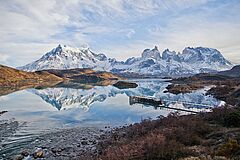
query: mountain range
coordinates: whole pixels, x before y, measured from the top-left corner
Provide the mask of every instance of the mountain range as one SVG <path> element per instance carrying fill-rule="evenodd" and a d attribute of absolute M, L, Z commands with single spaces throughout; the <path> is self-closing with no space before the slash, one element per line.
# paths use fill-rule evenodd
<path fill-rule="evenodd" d="M 186 47 L 181 53 L 177 53 L 168 49 L 164 50 L 161 54 L 156 46 L 152 49 L 145 49 L 142 53 L 140 57 L 133 57 L 129 58 L 125 61 L 119 61 L 114 58 L 108 58 L 104 53 L 97 54 L 91 51 L 92 50 L 88 47 L 75 48 L 64 45 L 58 45 L 57 47 L 48 52 L 39 59 L 35 61 L 24 66 L 17 68 L 26 71 L 33 71 L 51 69 L 62 69 L 85 68 L 90 68 L 99 71 L 106 71 L 116 73 L 131 73 L 146 74 L 164 76 L 178 76 L 191 75 L 201 73 L 206 73 L 227 70 L 232 68 L 233 66 L 229 61 L 225 59 L 221 53 L 216 49 L 211 48 L 197 47 L 196 48 Z"/>

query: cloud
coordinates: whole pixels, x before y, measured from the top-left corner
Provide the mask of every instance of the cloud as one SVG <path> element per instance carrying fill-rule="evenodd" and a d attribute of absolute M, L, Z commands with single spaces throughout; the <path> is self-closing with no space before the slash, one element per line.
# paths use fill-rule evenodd
<path fill-rule="evenodd" d="M 0 53 L 0 62 L 2 63 L 6 63 L 9 57 L 8 55 Z"/>
<path fill-rule="evenodd" d="M 225 13 L 229 12 L 229 5 L 225 5 L 215 8 L 204 8 L 204 10 L 200 12 L 196 12 L 195 14 L 191 14 L 181 15 L 174 18 L 174 20 L 169 23 L 164 27 L 154 27 L 149 29 L 148 32 L 153 37 L 151 41 L 160 43 L 160 49 L 169 48 L 175 50 L 180 51 L 187 46 L 194 46 L 192 47 L 200 46 L 216 48 L 222 52 L 226 58 L 230 59 L 233 63 L 240 63 L 239 59 L 237 58 L 240 50 L 239 44 L 240 42 L 240 37 L 235 35 L 240 35 L 240 15 L 237 22 L 234 15 L 232 18 L 231 16 L 224 20 L 224 15 L 220 21 L 216 17 L 222 15 L 215 15 L 220 13 L 218 11 Z M 240 8 L 240 5 L 239 5 L 231 9 L 232 14 L 237 13 Z"/>
<path fill-rule="evenodd" d="M 131 29 L 129 29 L 126 35 L 129 39 L 135 34 L 135 30 Z"/>
<path fill-rule="evenodd" d="M 112 58 L 116 58 L 116 59 L 125 61 L 127 58 L 134 57 L 140 57 L 144 49 L 149 48 L 153 48 L 158 43 L 153 43 L 148 41 L 140 40 L 136 41 L 132 42 L 134 43 L 129 43 L 125 45 L 121 45 L 113 46 L 101 50 L 102 53 L 106 53 L 106 54 L 111 56 Z"/>
<path fill-rule="evenodd" d="M 17 43 L 12 43 L 9 42 L 5 43 L 1 43 L 1 53 L 9 53 L 4 55 L 7 55 L 7 58 L 5 62 L 0 62 L 13 67 L 14 67 L 23 65 L 32 61 L 40 58 L 42 55 L 58 45 L 58 43 Z"/>
<path fill-rule="evenodd" d="M 2 1 L 0 8 L 0 18 L 1 22 L 0 29 L 0 42 L 1 44 L 0 53 L 6 55 L 7 52 L 8 58 L 2 58 L 0 62 L 12 66 L 20 66 L 37 59 L 42 55 L 60 43 L 76 46 L 87 43 L 96 51 L 102 51 L 107 52 L 109 56 L 124 59 L 130 56 L 136 56 L 140 54 L 144 48 L 150 48 L 157 44 L 161 50 L 167 48 L 174 50 L 180 51 L 187 46 L 204 46 L 216 48 L 223 52 L 225 56 L 236 63 L 240 63 L 240 59 L 237 60 L 239 48 L 239 32 L 240 16 L 238 13 L 240 9 L 240 5 L 239 1 L 191 0 L 110 0 L 106 1 L 102 0 L 93 0 L 89 1 L 83 0 L 50 0 L 44 1 L 34 0 L 30 1 L 26 0 L 14 0 L 10 1 Z"/>

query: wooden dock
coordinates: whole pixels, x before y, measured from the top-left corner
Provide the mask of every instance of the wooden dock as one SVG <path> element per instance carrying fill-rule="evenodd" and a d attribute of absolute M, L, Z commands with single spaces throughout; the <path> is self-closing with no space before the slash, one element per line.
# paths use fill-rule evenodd
<path fill-rule="evenodd" d="M 145 104 L 147 105 L 158 106 L 162 106 L 163 104 L 164 103 L 160 100 L 155 98 L 146 97 L 136 96 L 130 96 L 129 99 L 129 104 L 131 105 L 137 103 Z"/>
<path fill-rule="evenodd" d="M 167 107 L 164 105 L 162 100 L 150 97 L 133 96 L 130 96 L 129 99 L 129 104 L 132 105 L 137 103 L 138 104 L 148 105 L 152 106 L 156 109 L 159 108 L 163 108 L 173 110 L 186 112 L 193 113 L 199 113 L 199 112 L 191 110 L 181 108 L 171 107 Z"/>

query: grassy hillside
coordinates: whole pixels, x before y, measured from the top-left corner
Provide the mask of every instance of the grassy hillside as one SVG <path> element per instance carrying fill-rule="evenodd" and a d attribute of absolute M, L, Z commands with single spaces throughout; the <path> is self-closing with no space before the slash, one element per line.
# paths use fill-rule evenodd
<path fill-rule="evenodd" d="M 45 70 L 45 72 L 47 72 L 53 74 L 57 76 L 66 79 L 64 80 L 69 80 L 73 82 L 84 83 L 90 83 L 88 82 L 94 83 L 105 80 L 116 80 L 121 79 L 120 77 L 109 72 L 99 71 L 95 71 L 91 69 L 83 69 L 78 68 L 74 69 L 62 70 L 53 69 L 49 70 Z"/>
<path fill-rule="evenodd" d="M 62 81 L 62 78 L 44 71 L 36 72 L 28 72 L 22 71 L 9 67 L 1 65 L 0 66 L 0 85 L 1 87 L 6 86 L 4 87 L 10 86 L 14 86 L 28 84 L 32 84 L 41 83 L 45 81 Z"/>
<path fill-rule="evenodd" d="M 58 81 L 69 80 L 81 83 L 82 82 L 96 82 L 104 80 L 116 80 L 121 79 L 120 77 L 108 72 L 101 71 L 95 71 L 91 69 L 78 69 L 58 70 L 53 69 L 51 70 L 47 70 L 32 72 L 27 72 L 19 70 L 9 67 L 1 65 L 0 66 L 0 86 L 15 86 L 19 84 L 40 83 L 46 81 Z"/>

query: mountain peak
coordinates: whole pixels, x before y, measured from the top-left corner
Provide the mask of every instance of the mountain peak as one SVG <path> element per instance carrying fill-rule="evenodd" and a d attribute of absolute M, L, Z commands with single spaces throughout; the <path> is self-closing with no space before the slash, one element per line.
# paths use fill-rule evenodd
<path fill-rule="evenodd" d="M 169 52 L 169 49 L 168 48 L 163 51 L 164 52 Z"/>
<path fill-rule="evenodd" d="M 148 49 L 145 49 L 142 54 L 142 58 L 146 59 L 151 58 L 156 60 L 160 60 L 161 58 L 160 53 L 156 45 L 152 50 Z"/>
<path fill-rule="evenodd" d="M 164 50 L 163 53 L 167 53 L 172 55 L 176 55 L 177 53 L 174 51 L 170 51 L 168 48 Z"/>
<path fill-rule="evenodd" d="M 185 47 L 183 51 L 183 52 L 186 51 L 191 50 L 200 52 L 205 53 L 212 51 L 216 51 L 220 52 L 216 49 L 215 49 L 207 47 L 203 47 L 199 46 L 200 47 Z"/>
<path fill-rule="evenodd" d="M 219 67 L 220 66 L 226 66 L 230 67 L 232 64 L 224 58 L 222 54 L 216 49 L 205 47 L 196 47 L 194 48 L 190 47 L 186 47 L 183 51 L 181 55 L 181 57 L 184 62 L 194 63 L 199 62 L 203 62 L 208 64 L 211 65 L 214 63 L 217 63 Z"/>
<path fill-rule="evenodd" d="M 57 44 L 59 45 L 55 48 L 62 48 L 62 45 L 61 44 Z"/>
<path fill-rule="evenodd" d="M 178 61 L 179 61 L 179 57 L 175 51 L 170 51 L 169 49 L 165 49 L 162 54 L 162 59 L 165 60 L 170 61 L 172 59 Z"/>
<path fill-rule="evenodd" d="M 45 55 L 43 57 L 54 55 L 61 54 L 64 50 L 68 49 L 66 48 L 67 46 L 66 45 L 58 44 L 56 48 L 53 49 Z"/>
<path fill-rule="evenodd" d="M 79 47 L 81 47 L 81 49 L 89 49 L 90 48 L 88 44 L 83 44 Z"/>
<path fill-rule="evenodd" d="M 158 52 L 158 47 L 156 45 L 153 50 L 157 50 Z"/>
<path fill-rule="evenodd" d="M 59 45 L 55 48 L 62 49 L 64 48 L 71 47 L 65 44 L 57 44 Z"/>

